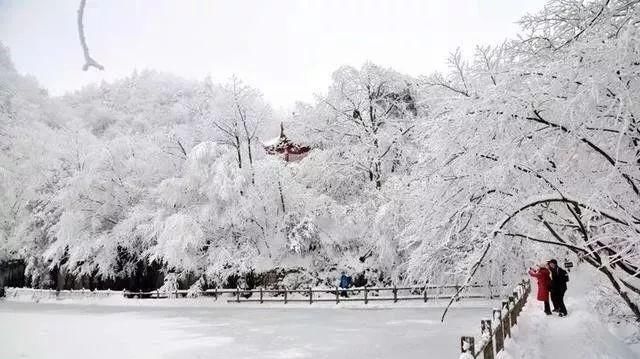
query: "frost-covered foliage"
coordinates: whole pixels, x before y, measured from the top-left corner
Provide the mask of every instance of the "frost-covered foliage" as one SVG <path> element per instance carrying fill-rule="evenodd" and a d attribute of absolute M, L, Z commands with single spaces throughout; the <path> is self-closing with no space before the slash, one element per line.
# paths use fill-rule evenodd
<path fill-rule="evenodd" d="M 187 292 L 187 296 L 190 297 L 197 297 L 201 295 L 202 291 L 206 289 L 206 281 L 204 277 L 200 277 L 190 286 Z"/>
<path fill-rule="evenodd" d="M 518 280 L 528 266 L 549 257 L 580 257 L 601 272 L 636 315 L 640 267 L 640 105 L 638 100 L 640 68 L 639 2 L 633 1 L 596 1 L 552 0 L 540 12 L 523 17 L 521 38 L 495 46 L 479 47 L 470 59 L 457 50 L 449 56 L 450 72 L 414 78 L 368 63 L 359 68 L 342 67 L 334 73 L 329 90 L 314 103 L 298 105 L 290 118 L 278 119 L 258 91 L 234 78 L 225 84 L 186 80 L 148 70 L 115 82 L 90 86 L 61 98 L 49 98 L 34 81 L 16 74 L 6 49 L 0 48 L 0 258 L 24 258 L 34 285 L 47 285 L 48 271 L 58 267 L 79 275 L 124 278 L 134 275 L 141 265 L 154 263 L 182 278 L 203 278 L 220 285 L 243 274 L 304 267 L 304 282 L 331 282 L 336 271 L 346 270 L 372 281 L 409 283 Z M 259 141 L 267 136 L 263 124 L 283 120 L 288 138 L 313 149 L 301 162 L 288 163 L 266 154 Z"/>
<path fill-rule="evenodd" d="M 163 285 L 157 290 L 163 292 L 172 293 L 178 290 L 178 279 L 176 274 L 174 273 L 169 273 L 165 276 Z"/>
<path fill-rule="evenodd" d="M 18 75 L 11 64 L 7 50 L 2 48 L 1 153 L 0 260 L 24 258 L 33 286 L 49 286 L 51 270 L 62 269 L 73 275 L 105 278 L 129 278 L 153 263 L 160 263 L 164 271 L 197 278 L 203 275 L 222 286 L 230 276 L 282 267 L 336 266 L 341 259 L 340 238 L 331 238 L 331 229 L 321 233 L 319 223 L 330 225 L 343 219 L 331 199 L 306 188 L 295 179 L 295 168 L 265 154 L 259 140 L 264 135 L 261 125 L 271 120 L 272 112 L 259 93 L 234 78 L 227 84 L 215 85 L 209 80 L 191 82 L 161 73 L 146 71 L 114 83 L 91 86 L 63 97 L 52 99 L 32 80 Z M 298 253 L 290 249 L 293 240 L 305 246 Z"/>
<path fill-rule="evenodd" d="M 293 120 L 293 125 L 298 128 L 299 136 L 323 150 L 321 161 L 324 165 L 322 169 L 330 171 L 329 179 L 348 176 L 353 184 L 341 183 L 339 187 L 328 183 L 322 183 L 325 190 L 333 194 L 342 191 L 349 199 L 360 195 L 362 190 L 368 186 L 367 182 L 373 182 L 376 188 L 381 188 L 384 182 L 393 174 L 408 174 L 415 157 L 414 130 L 418 121 L 418 110 L 416 102 L 415 80 L 387 69 L 368 63 L 358 70 L 352 67 L 342 67 L 333 74 L 333 82 L 326 96 L 314 107 L 300 106 Z"/>
<path fill-rule="evenodd" d="M 551 243 L 541 255 L 563 258 L 570 252 L 581 257 L 600 271 L 640 319 L 637 302 L 640 269 L 640 132 L 638 92 L 640 88 L 640 34 L 637 26 L 640 4 L 626 1 L 551 1 L 541 13 L 525 17 L 523 39 L 505 44 L 490 54 L 503 57 L 469 66 L 456 55 L 450 61 L 455 71 L 450 79 L 426 77 L 427 89 L 436 93 L 426 99 L 434 114 L 424 132 L 429 144 L 427 164 L 410 194 L 421 217 L 411 222 L 403 239 L 404 247 L 413 249 L 408 264 L 409 276 L 415 278 L 442 271 L 442 263 L 432 265 L 431 258 L 444 258 L 462 266 L 444 266 L 465 273 L 486 273 L 494 277 L 505 271 L 513 277 L 531 264 L 541 243 Z M 478 49 L 480 60 L 488 49 Z"/>

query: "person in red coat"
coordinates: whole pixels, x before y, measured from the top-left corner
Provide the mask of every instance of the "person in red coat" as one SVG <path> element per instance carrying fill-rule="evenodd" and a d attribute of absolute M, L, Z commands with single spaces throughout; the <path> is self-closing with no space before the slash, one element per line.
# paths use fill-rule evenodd
<path fill-rule="evenodd" d="M 540 266 L 536 268 L 538 269 L 529 268 L 529 273 L 532 277 L 536 278 L 538 287 L 537 296 L 537 300 L 544 302 L 544 310 L 545 314 L 550 315 L 552 314 L 550 309 L 549 298 L 549 292 L 551 279 L 550 275 L 550 271 L 544 266 Z"/>

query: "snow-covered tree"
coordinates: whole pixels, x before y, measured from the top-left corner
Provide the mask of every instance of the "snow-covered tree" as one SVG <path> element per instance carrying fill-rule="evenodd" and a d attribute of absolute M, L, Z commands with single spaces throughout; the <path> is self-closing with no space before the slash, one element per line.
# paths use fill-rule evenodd
<path fill-rule="evenodd" d="M 333 82 L 326 96 L 321 98 L 314 111 L 299 111 L 297 120 L 305 129 L 305 137 L 325 152 L 327 165 L 336 167 L 333 171 L 337 177 L 339 172 L 348 173 L 359 173 L 358 177 L 367 180 L 379 189 L 390 173 L 407 171 L 412 159 L 412 146 L 411 141 L 418 111 L 413 80 L 388 69 L 367 63 L 360 70 L 350 67 L 342 67 L 333 74 Z"/>
<path fill-rule="evenodd" d="M 504 265 L 515 269 L 506 272 L 517 275 L 538 256 L 536 244 L 547 244 L 547 254 L 565 256 L 567 251 L 574 253 L 602 272 L 639 319 L 640 313 L 628 290 L 639 294 L 639 190 L 637 104 L 633 94 L 638 91 L 638 34 L 634 19 L 638 12 L 636 3 L 610 2 L 551 1 L 541 13 L 523 18 L 524 30 L 531 30 L 529 37 L 506 45 L 507 58 L 513 59 L 498 72 L 473 72 L 486 67 L 481 64 L 467 67 L 468 78 L 474 79 L 473 96 L 467 96 L 452 88 L 448 97 L 436 96 L 426 100 L 437 114 L 428 130 L 429 146 L 426 170 L 415 180 L 428 196 L 415 199 L 421 214 L 430 213 L 428 218 L 419 218 L 409 226 L 405 246 L 412 249 L 408 269 L 411 277 L 430 276 L 443 270 L 442 266 L 430 264 L 436 258 L 451 258 L 446 267 L 462 277 L 503 272 Z"/>
<path fill-rule="evenodd" d="M 543 10 L 522 18 L 522 37 L 494 46 L 479 46 L 469 60 L 459 49 L 449 56 L 450 72 L 414 78 L 368 63 L 358 69 L 343 66 L 334 73 L 330 87 L 314 104 L 298 104 L 293 115 L 285 119 L 288 139 L 312 147 L 308 156 L 296 163 L 267 155 L 257 140 L 266 136 L 264 124 L 277 118 L 259 92 L 234 78 L 222 85 L 209 80 L 193 81 L 145 70 L 118 81 L 90 86 L 60 98 L 50 98 L 34 80 L 17 74 L 4 47 L 0 49 L 0 259 L 23 258 L 34 285 L 47 285 L 49 270 L 60 269 L 81 276 L 131 278 L 142 267 L 153 265 L 176 278 L 203 278 L 222 285 L 230 278 L 280 268 L 305 268 L 299 277 L 327 282 L 337 269 L 346 269 L 376 281 L 421 283 L 519 280 L 528 266 L 542 258 L 576 256 L 595 267 L 638 318 L 640 251 L 640 130 L 637 95 L 639 88 L 638 3 L 620 0 L 550 0 Z"/>

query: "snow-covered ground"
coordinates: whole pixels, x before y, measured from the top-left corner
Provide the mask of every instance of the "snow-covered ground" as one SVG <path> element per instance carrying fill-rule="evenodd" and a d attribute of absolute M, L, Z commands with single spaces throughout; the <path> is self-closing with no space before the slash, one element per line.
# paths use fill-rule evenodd
<path fill-rule="evenodd" d="M 302 304 L 228 304 L 224 301 L 198 300 L 130 300 L 118 298 L 29 302 L 30 298 L 20 298 L 16 301 L 0 301 L 0 358 L 46 358 L 50 359 L 101 358 L 141 359 L 172 358 L 336 358 L 458 358 L 460 335 L 479 335 L 479 320 L 489 316 L 494 303 L 488 301 L 461 301 L 449 314 L 444 325 L 439 320 L 445 301 L 433 301 L 427 304 L 394 304 L 367 306 L 356 303 L 308 305 Z M 543 359 L 552 358 L 575 359 L 627 359 L 640 358 L 640 344 L 630 345 L 622 341 L 624 327 L 605 324 L 600 320 L 588 298 L 598 275 L 581 269 L 572 273 L 566 300 L 569 314 L 566 318 L 543 315 L 540 302 L 531 297 L 513 331 L 513 339 L 506 342 L 506 351 L 500 355 L 500 359 Z"/>
<path fill-rule="evenodd" d="M 191 306 L 117 305 L 96 305 L 6 302 L 0 302 L 0 358 L 66 359 L 85 358 L 136 358 L 228 358 L 233 359 L 254 358 L 453 358 L 458 356 L 459 335 L 476 333 L 481 318 L 490 316 L 491 303 L 476 307 L 455 308 L 444 325 L 440 323 L 441 308 L 415 306 L 402 308 L 324 307 L 310 307 L 299 305 L 280 307 Z"/>
<path fill-rule="evenodd" d="M 634 330 L 632 328 L 607 324 L 599 318 L 588 298 L 598 275 L 588 268 L 581 268 L 578 272 L 570 273 L 571 278 L 565 300 L 569 315 L 563 319 L 556 315 L 547 316 L 543 313 L 542 302 L 535 300 L 535 283 L 533 296 L 529 300 L 522 313 L 518 323 L 513 332 L 513 340 L 507 341 L 505 346 L 506 350 L 500 359 L 545 359 L 552 358 L 575 359 L 635 359 L 640 358 L 640 345 L 623 343 L 624 331 Z"/>

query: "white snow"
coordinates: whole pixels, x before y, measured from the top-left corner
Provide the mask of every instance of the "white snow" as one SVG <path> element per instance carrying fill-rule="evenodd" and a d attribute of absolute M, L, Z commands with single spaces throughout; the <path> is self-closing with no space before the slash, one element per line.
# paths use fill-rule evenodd
<path fill-rule="evenodd" d="M 442 308 L 418 307 L 411 308 L 309 307 L 294 305 L 286 308 L 262 307 L 205 306 L 173 307 L 125 305 L 107 306 L 72 304 L 28 303 L 0 301 L 0 358 L 66 359 L 85 358 L 155 359 L 160 358 L 333 358 L 337 357 L 360 358 L 445 358 L 458 356 L 459 336 L 464 333 L 469 334 L 479 326 L 480 319 L 490 314 L 491 303 L 473 308 L 454 308 L 445 324 L 439 323 Z"/>
<path fill-rule="evenodd" d="M 100 358 L 234 358 L 333 358 L 337 356 L 352 358 L 454 358 L 459 356 L 459 340 L 462 335 L 480 335 L 480 319 L 489 317 L 495 302 L 475 300 L 462 300 L 450 312 L 444 325 L 439 320 L 444 302 L 379 304 L 365 306 L 359 303 L 281 304 L 229 304 L 224 300 L 214 301 L 210 298 L 150 300 L 125 299 L 120 297 L 54 300 L 42 298 L 39 303 L 21 302 L 29 298 L 16 297 L 14 301 L 0 301 L 0 358 L 46 358 L 51 359 Z M 620 337 L 621 327 L 611 327 L 600 320 L 588 298 L 597 277 L 589 267 L 572 272 L 566 301 L 570 316 L 563 318 L 543 315 L 541 303 L 531 296 L 513 330 L 513 338 L 506 341 L 506 350 L 498 356 L 502 359 L 543 359 L 552 358 L 575 359 L 631 359 L 640 357 L 640 345 L 627 345 Z"/>
<path fill-rule="evenodd" d="M 276 145 L 280 142 L 281 138 L 282 137 L 278 136 L 265 140 L 266 141 L 262 141 L 263 146 L 268 147 Z"/>

